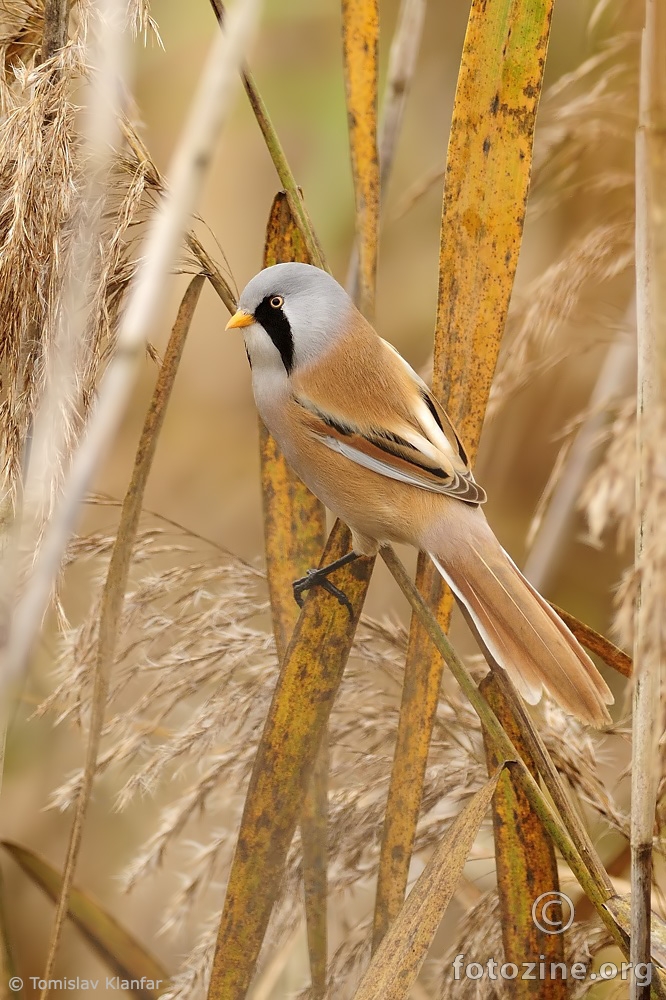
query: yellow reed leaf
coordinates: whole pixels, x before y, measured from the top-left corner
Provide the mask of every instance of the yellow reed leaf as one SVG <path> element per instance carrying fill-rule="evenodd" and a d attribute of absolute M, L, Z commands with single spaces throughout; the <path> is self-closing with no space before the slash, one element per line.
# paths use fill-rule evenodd
<path fill-rule="evenodd" d="M 552 963 L 565 962 L 564 934 L 552 932 L 548 924 L 544 925 L 544 917 L 551 921 L 553 913 L 565 923 L 570 913 L 552 909 L 552 902 L 557 908 L 559 897 L 559 882 L 557 864 L 553 843 L 530 804 L 522 784 L 506 771 L 500 776 L 492 801 L 496 865 L 505 961 L 524 969 L 523 962 L 544 962 L 548 969 Z M 494 676 L 489 673 L 480 685 L 480 689 L 533 777 L 538 780 L 537 768 L 517 722 Z M 545 1000 L 565 1000 L 569 994 L 567 981 L 557 976 L 539 981 L 539 996 Z M 518 1000 L 534 995 L 532 981 L 518 978 L 512 985 L 512 995 Z M 484 738 L 489 774 L 495 773 L 500 760 L 484 730 Z"/>
<path fill-rule="evenodd" d="M 307 788 L 300 820 L 303 862 L 303 878 L 307 936 L 313 1000 L 325 997 L 327 985 L 328 945 L 328 925 L 327 918 L 328 896 L 328 786 L 329 764 L 328 732 L 325 726 L 312 773 Z"/>
<path fill-rule="evenodd" d="M 476 453 L 508 309 L 521 243 L 531 168 L 535 119 L 542 83 L 554 0 L 474 0 L 467 29 L 451 128 L 445 182 L 435 354 L 435 390 L 444 403 L 473 457 Z"/>
<path fill-rule="evenodd" d="M 369 318 L 373 316 L 377 264 L 380 175 L 377 149 L 378 55 L 379 20 L 378 0 L 342 0 L 343 46 L 348 125 L 356 207 L 357 237 L 359 248 L 360 292 L 360 308 Z"/>
<path fill-rule="evenodd" d="M 261 945 L 282 878 L 286 855 L 302 810 L 307 785 L 345 667 L 362 608 L 375 559 L 359 559 L 335 572 L 333 580 L 345 593 L 353 606 L 353 616 L 332 596 L 320 589 L 309 593 L 286 653 L 254 764 L 229 879 L 223 914 L 221 918 L 208 996 L 213 1000 L 243 1000 L 252 979 Z M 321 565 L 327 565 L 350 550 L 350 532 L 337 521 L 324 550 Z"/>
<path fill-rule="evenodd" d="M 448 410 L 472 458 L 476 453 L 514 280 L 521 241 L 532 158 L 532 146 L 537 105 L 541 91 L 553 0 L 473 0 L 459 73 L 447 157 L 441 239 L 433 389 Z M 399 727 L 382 844 L 373 937 L 376 947 L 402 904 L 421 801 L 425 769 L 443 668 L 420 623 L 412 618 Z M 445 629 L 454 603 L 428 558 L 419 556 L 416 583 Z"/>

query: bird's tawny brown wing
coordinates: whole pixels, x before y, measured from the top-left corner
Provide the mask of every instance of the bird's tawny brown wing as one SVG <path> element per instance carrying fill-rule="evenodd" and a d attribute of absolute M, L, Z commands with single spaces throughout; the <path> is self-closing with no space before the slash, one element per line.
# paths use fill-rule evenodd
<path fill-rule="evenodd" d="M 293 400 L 301 407 L 305 428 L 327 447 L 359 465 L 384 476 L 426 490 L 447 495 L 475 505 L 486 501 L 485 492 L 474 481 L 463 446 L 444 411 L 418 376 L 393 348 L 375 335 L 368 343 L 354 343 L 354 365 L 349 365 L 344 339 L 336 349 L 339 356 L 327 365 L 328 378 L 324 381 L 318 371 L 302 373 L 293 386 Z M 346 385 L 336 385 L 329 375 L 335 371 L 339 380 L 344 378 Z"/>

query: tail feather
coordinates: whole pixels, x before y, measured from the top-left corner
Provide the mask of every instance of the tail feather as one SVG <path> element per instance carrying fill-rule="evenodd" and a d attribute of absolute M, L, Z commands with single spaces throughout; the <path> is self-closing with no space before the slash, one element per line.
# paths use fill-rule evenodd
<path fill-rule="evenodd" d="M 431 552 L 430 557 L 450 587 L 481 641 L 498 665 L 504 668 L 527 703 L 536 704 L 545 688 L 554 699 L 577 718 L 598 727 L 611 721 L 606 705 L 613 703 L 613 696 L 594 664 L 562 621 L 524 577 L 488 529 L 481 538 L 470 534 L 465 541 L 464 549 L 444 557 Z"/>

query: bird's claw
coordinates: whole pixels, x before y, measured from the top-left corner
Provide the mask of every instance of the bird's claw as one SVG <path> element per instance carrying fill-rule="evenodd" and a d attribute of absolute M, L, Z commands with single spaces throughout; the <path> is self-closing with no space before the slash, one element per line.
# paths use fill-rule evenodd
<path fill-rule="evenodd" d="M 304 601 L 303 594 L 308 590 L 314 587 L 319 586 L 338 600 L 341 605 L 347 609 L 352 618 L 354 614 L 352 605 L 345 593 L 328 579 L 326 573 L 319 569 L 312 569 L 307 572 L 305 576 L 293 582 L 293 591 L 294 597 L 299 607 L 303 607 Z"/>

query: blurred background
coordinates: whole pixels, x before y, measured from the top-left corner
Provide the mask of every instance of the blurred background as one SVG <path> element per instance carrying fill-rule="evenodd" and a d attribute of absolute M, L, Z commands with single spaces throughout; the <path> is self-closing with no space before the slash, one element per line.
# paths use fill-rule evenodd
<path fill-rule="evenodd" d="M 228 315 L 214 291 L 206 284 L 187 343 L 146 496 L 146 508 L 194 530 L 260 567 L 263 547 L 256 418 L 247 363 L 240 336 L 223 332 Z M 376 327 L 421 372 L 428 369 L 435 316 L 442 189 L 441 178 L 428 186 L 421 182 L 444 164 L 456 80 L 469 8 L 467 0 L 428 4 L 423 42 L 385 205 L 381 242 Z M 519 565 L 525 564 L 529 524 L 559 452 L 562 433 L 586 408 L 609 342 L 626 326 L 632 287 L 631 269 L 618 266 L 602 279 L 593 270 L 568 321 L 556 324 L 551 341 L 530 345 L 532 363 L 543 351 L 559 363 L 540 366 L 517 391 L 506 394 L 484 431 L 476 475 L 489 494 L 488 516 L 498 536 Z M 353 242 L 353 199 L 346 130 L 338 0 L 267 0 L 251 64 L 335 275 L 343 282 Z M 82 760 L 81 730 L 69 724 L 54 728 L 52 716 L 26 721 L 32 707 L 51 689 L 56 637 L 43 642 L 12 731 L 3 799 L 3 835 L 40 851 L 57 865 L 61 864 L 71 816 L 45 809 L 52 791 Z M 194 922 L 173 939 L 158 936 L 163 903 L 177 882 L 178 850 L 169 855 L 164 872 L 141 883 L 129 900 L 118 893 L 116 876 L 145 839 L 169 793 L 163 789 L 114 814 L 115 778 L 111 773 L 98 782 L 77 879 L 120 915 L 171 969 L 197 938 Z M 244 93 L 239 95 L 232 121 L 226 131 L 200 207 L 199 233 L 240 290 L 261 266 L 265 225 L 278 182 Z M 160 169 L 166 170 L 217 23 L 206 1 L 154 0 L 151 9 L 165 47 L 150 38 L 132 43 L 132 87 L 144 140 Z M 612 218 L 631 215 L 631 190 L 620 185 L 560 195 L 546 176 L 539 192 L 548 205 L 528 217 L 509 330 L 517 330 L 535 285 L 581 234 Z M 609 632 L 613 589 L 631 553 L 618 550 L 613 536 L 602 547 L 587 544 L 585 518 L 579 513 L 563 541 L 545 595 L 602 631 Z M 603 4 L 591 27 L 593 0 L 556 0 L 546 77 L 547 89 L 603 50 L 609 39 L 639 29 L 640 5 Z M 631 61 L 636 53 L 631 47 L 609 61 L 628 60 L 629 76 L 606 100 L 617 103 L 618 125 L 613 134 L 574 135 L 574 158 L 567 166 L 569 181 L 633 169 Z M 52 908 L 10 863 L 3 864 L 7 896 L 12 902 L 12 936 L 22 971 L 38 976 L 42 968 Z M 111 455 L 95 485 L 99 491 L 122 499 L 155 376 L 155 365 L 148 359 Z M 371 615 L 408 621 L 405 604 L 380 562 L 372 582 L 367 608 Z M 584 114 L 562 114 L 556 99 L 544 102 L 537 129 L 537 152 L 554 129 L 586 130 Z M 58 971 L 81 976 L 99 974 L 101 968 L 70 927 Z M 88 607 L 90 577 L 73 575 L 66 591 L 66 611 L 75 624 Z M 156 348 L 163 350 L 187 277 L 177 277 L 167 289 Z M 381 58 L 384 73 L 399 4 L 395 0 L 381 0 Z M 100 510 L 87 514 L 83 528 L 113 528 L 114 514 Z M 454 638 L 463 651 L 474 651 L 460 622 L 454 622 Z M 511 362 L 509 338 L 503 363 Z M 416 556 L 403 554 L 412 567 Z"/>

